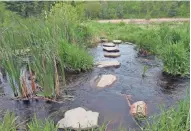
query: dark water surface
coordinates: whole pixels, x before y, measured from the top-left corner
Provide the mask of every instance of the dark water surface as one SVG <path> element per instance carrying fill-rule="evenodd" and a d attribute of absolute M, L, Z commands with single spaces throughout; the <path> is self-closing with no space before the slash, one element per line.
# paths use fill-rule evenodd
<path fill-rule="evenodd" d="M 8 109 L 14 112 L 19 116 L 19 121 L 29 121 L 36 114 L 37 118 L 42 119 L 49 117 L 53 119 L 56 123 L 60 119 L 64 117 L 64 111 L 80 106 L 90 110 L 100 112 L 99 123 L 111 121 L 109 125 L 110 129 L 121 125 L 127 129 L 132 128 L 137 128 L 137 125 L 129 114 L 129 107 L 124 97 L 120 95 L 121 93 L 129 95 L 133 95 L 132 96 L 133 103 L 137 101 L 142 100 L 146 102 L 148 107 L 148 116 L 150 116 L 160 112 L 159 105 L 163 104 L 168 107 L 176 103 L 180 99 L 186 96 L 187 87 L 189 87 L 189 79 L 173 79 L 162 75 L 162 62 L 156 58 L 137 58 L 137 53 L 134 49 L 135 45 L 120 44 L 119 47 L 121 56 L 117 58 L 105 58 L 103 50 L 101 45 L 95 48 L 90 49 L 90 53 L 94 56 L 94 62 L 101 61 L 117 59 L 122 65 L 118 68 L 94 68 L 91 72 L 69 75 L 67 75 L 67 81 L 69 89 L 75 89 L 66 93 L 74 96 L 74 101 L 66 101 L 62 104 L 56 103 L 48 103 L 41 101 L 33 101 L 28 104 L 24 104 L 20 101 L 11 100 L 6 97 L 0 97 L 0 110 L 4 109 Z M 110 87 L 102 89 L 96 87 L 93 78 L 97 76 L 104 74 L 111 74 L 116 75 L 117 81 Z M 148 66 L 149 67 L 146 73 L 146 77 L 142 78 L 144 66 Z M 3 88 L 0 88 L 0 91 L 3 92 Z"/>

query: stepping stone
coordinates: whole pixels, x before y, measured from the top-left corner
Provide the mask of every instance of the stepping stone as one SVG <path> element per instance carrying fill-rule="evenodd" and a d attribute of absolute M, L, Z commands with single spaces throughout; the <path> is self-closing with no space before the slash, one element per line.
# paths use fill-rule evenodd
<path fill-rule="evenodd" d="M 103 46 L 108 47 L 115 47 L 115 44 L 113 43 L 104 43 Z"/>
<path fill-rule="evenodd" d="M 113 40 L 114 45 L 115 44 L 119 44 L 122 43 L 122 40 Z"/>
<path fill-rule="evenodd" d="M 101 39 L 101 42 L 108 42 L 108 39 Z"/>
<path fill-rule="evenodd" d="M 97 87 L 101 88 L 105 88 L 104 87 L 112 85 L 117 79 L 116 76 L 110 74 L 108 75 L 102 75 L 100 79 L 97 84 Z"/>
<path fill-rule="evenodd" d="M 119 52 L 115 52 L 111 53 L 110 51 L 110 53 L 106 52 L 104 54 L 105 57 L 115 58 L 120 56 L 120 53 Z"/>
<path fill-rule="evenodd" d="M 98 121 L 99 113 L 97 112 L 87 111 L 83 108 L 81 107 L 77 107 L 79 108 L 72 109 L 65 112 L 65 117 L 59 121 L 58 120 L 57 126 L 58 124 L 58 128 L 67 128 L 77 130 L 79 129 L 86 130 L 93 128 L 98 127 Z"/>
<path fill-rule="evenodd" d="M 120 62 L 116 61 L 101 61 L 103 62 L 99 62 L 95 64 L 99 66 L 96 67 L 102 68 L 113 67 L 119 67 L 120 66 Z"/>
<path fill-rule="evenodd" d="M 119 48 L 117 47 L 103 47 L 103 50 L 109 52 L 119 52 Z"/>

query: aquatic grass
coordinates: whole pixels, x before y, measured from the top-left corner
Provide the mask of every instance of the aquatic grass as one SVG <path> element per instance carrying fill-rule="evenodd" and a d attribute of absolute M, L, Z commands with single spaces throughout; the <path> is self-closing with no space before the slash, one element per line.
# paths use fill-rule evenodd
<path fill-rule="evenodd" d="M 63 50 L 61 54 L 63 57 L 64 62 L 66 66 L 66 69 L 69 71 L 76 71 L 80 72 L 81 71 L 85 71 L 90 70 L 93 66 L 93 57 L 89 55 L 88 55 L 87 51 L 84 50 L 86 49 L 82 49 L 76 45 L 66 44 L 68 43 L 64 43 L 63 42 L 62 47 Z"/>
<path fill-rule="evenodd" d="M 143 130 L 146 131 L 181 131 L 186 131 L 190 130 L 190 102 L 189 95 L 187 94 L 185 99 L 181 100 L 174 106 L 169 108 L 168 110 L 163 107 L 161 107 L 161 113 L 158 115 L 154 116 L 151 118 L 152 122 L 147 124 L 144 128 Z"/>
<path fill-rule="evenodd" d="M 57 131 L 58 130 L 57 126 L 55 126 L 54 122 L 51 120 L 46 119 L 45 121 L 39 120 L 37 120 L 36 115 L 32 120 L 27 126 L 28 126 L 29 131 Z"/>
<path fill-rule="evenodd" d="M 164 71 L 170 73 L 168 74 L 176 75 L 187 76 L 189 73 L 189 67 L 190 69 L 189 62 L 189 52 L 185 51 L 184 43 L 183 42 L 180 42 L 176 43 L 171 43 L 167 45 L 166 46 L 165 48 L 161 50 L 161 57 L 163 61 L 164 65 Z"/>
<path fill-rule="evenodd" d="M 16 122 L 17 118 L 14 114 L 10 112 L 6 112 L 2 119 L 1 121 L 0 119 L 0 130 L 3 131 L 16 131 L 17 129 L 17 127 Z"/>

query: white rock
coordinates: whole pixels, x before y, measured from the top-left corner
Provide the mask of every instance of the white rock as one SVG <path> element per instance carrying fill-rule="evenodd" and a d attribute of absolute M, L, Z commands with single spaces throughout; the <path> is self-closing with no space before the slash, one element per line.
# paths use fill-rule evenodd
<path fill-rule="evenodd" d="M 120 56 L 120 53 L 118 52 L 111 52 L 113 53 L 109 52 L 111 53 L 106 52 L 105 51 L 104 56 L 107 57 L 115 58 Z"/>
<path fill-rule="evenodd" d="M 119 67 L 120 66 L 120 62 L 116 61 L 101 61 L 103 62 L 99 62 L 95 64 L 98 65 L 99 68 L 114 67 Z"/>
<path fill-rule="evenodd" d="M 108 75 L 102 75 L 98 83 L 97 82 L 97 87 L 103 88 L 104 87 L 112 85 L 116 80 L 117 79 L 116 76 L 110 74 Z"/>
<path fill-rule="evenodd" d="M 120 40 L 113 40 L 114 45 L 115 44 L 119 44 L 123 42 Z"/>
<path fill-rule="evenodd" d="M 104 43 L 103 46 L 108 47 L 115 47 L 115 44 L 113 43 Z"/>
<path fill-rule="evenodd" d="M 58 121 L 57 125 L 58 123 L 58 128 L 62 128 L 79 129 L 84 129 L 93 128 L 98 126 L 98 121 L 99 113 L 97 112 L 87 111 L 83 108 L 81 107 L 76 108 L 71 110 L 66 111 L 65 116 L 64 118 L 59 121 Z"/>
<path fill-rule="evenodd" d="M 119 48 L 117 47 L 103 47 L 103 50 L 109 52 L 119 52 Z"/>

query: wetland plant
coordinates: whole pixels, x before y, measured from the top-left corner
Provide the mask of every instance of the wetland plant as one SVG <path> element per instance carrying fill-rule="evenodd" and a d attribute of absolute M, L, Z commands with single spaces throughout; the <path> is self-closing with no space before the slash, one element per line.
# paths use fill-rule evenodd
<path fill-rule="evenodd" d="M 147 70 L 148 72 L 148 66 L 144 66 L 142 76 L 143 79 L 146 75 Z"/>

